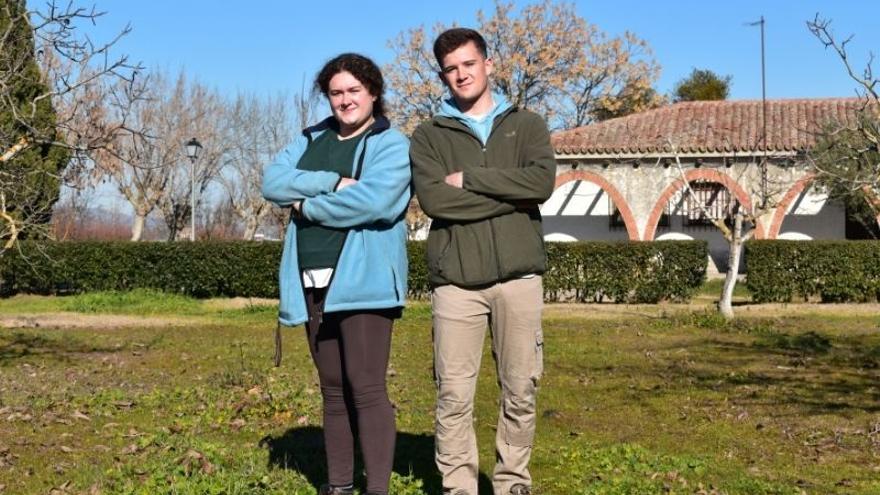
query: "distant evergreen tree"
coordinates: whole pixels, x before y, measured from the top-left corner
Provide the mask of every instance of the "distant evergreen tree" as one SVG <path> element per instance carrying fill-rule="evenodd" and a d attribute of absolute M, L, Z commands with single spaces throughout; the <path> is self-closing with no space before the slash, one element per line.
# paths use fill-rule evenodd
<path fill-rule="evenodd" d="M 673 93 L 673 102 L 716 100 L 724 100 L 728 97 L 732 79 L 730 75 L 722 77 L 710 70 L 706 69 L 696 69 L 695 67 L 689 76 L 676 83 Z"/>
<path fill-rule="evenodd" d="M 25 0 L 0 0 L 0 33 L 6 36 L 0 43 L 0 158 L 0 184 L 6 200 L 6 213 L 16 222 L 16 230 L 21 230 L 20 238 L 38 236 L 42 229 L 30 227 L 47 224 L 51 218 L 52 207 L 58 198 L 60 190 L 60 174 L 67 162 L 69 155 L 66 149 L 50 144 L 57 139 L 56 118 L 47 86 L 42 80 L 36 57 L 33 28 L 28 17 Z M 0 234 L 8 236 L 10 220 L 0 219 Z"/>

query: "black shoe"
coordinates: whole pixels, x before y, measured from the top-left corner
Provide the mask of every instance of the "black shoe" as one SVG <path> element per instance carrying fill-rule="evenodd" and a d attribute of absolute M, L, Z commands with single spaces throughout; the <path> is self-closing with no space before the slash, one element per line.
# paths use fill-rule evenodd
<path fill-rule="evenodd" d="M 531 489 L 529 486 L 522 484 L 516 484 L 511 487 L 509 491 L 510 495 L 531 495 Z"/>
<path fill-rule="evenodd" d="M 320 486 L 319 495 L 353 495 L 354 491 L 353 486 L 345 487 L 334 487 L 328 484 Z"/>

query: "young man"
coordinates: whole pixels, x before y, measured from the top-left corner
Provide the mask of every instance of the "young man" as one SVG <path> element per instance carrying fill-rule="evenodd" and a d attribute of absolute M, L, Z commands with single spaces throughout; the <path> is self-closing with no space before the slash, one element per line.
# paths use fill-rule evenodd
<path fill-rule="evenodd" d="M 512 106 L 500 95 L 491 92 L 489 82 L 494 62 L 487 57 L 486 43 L 478 32 L 457 27 L 440 34 L 433 47 L 441 70 L 439 75 L 452 94 L 432 120 L 422 123 L 411 137 L 411 156 L 414 186 L 424 212 L 433 219 L 428 239 L 427 254 L 432 289 L 435 369 L 437 389 L 435 456 L 443 478 L 444 493 L 477 495 L 478 454 L 473 424 L 473 403 L 486 325 L 491 327 L 492 347 L 502 393 L 496 438 L 496 464 L 493 476 L 494 495 L 530 495 L 531 479 L 528 467 L 535 432 L 537 383 L 542 373 L 543 338 L 541 329 L 542 283 L 545 261 L 539 205 L 552 194 L 556 166 L 545 121 L 535 114 Z"/>

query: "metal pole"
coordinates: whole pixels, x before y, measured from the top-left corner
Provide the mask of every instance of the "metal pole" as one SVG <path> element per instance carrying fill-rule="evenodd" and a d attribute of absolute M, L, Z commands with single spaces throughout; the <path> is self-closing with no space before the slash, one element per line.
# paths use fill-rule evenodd
<path fill-rule="evenodd" d="M 768 182 L 767 155 L 769 146 L 767 132 L 767 110 L 766 87 L 765 62 L 765 21 L 763 16 L 761 16 L 761 49 L 762 71 L 762 109 L 763 131 L 764 159 L 761 170 L 762 176 L 762 190 L 761 194 L 762 198 L 762 209 L 767 207 L 768 195 Z"/>
<path fill-rule="evenodd" d="M 768 182 L 767 169 L 767 156 L 768 152 L 767 129 L 767 109 L 766 90 L 765 59 L 765 20 L 762 14 L 759 21 L 748 24 L 752 26 L 760 24 L 761 40 L 761 68 L 762 90 L 762 135 L 761 139 L 763 147 L 763 159 L 761 165 L 761 184 L 762 188 L 761 195 L 761 209 L 766 208 L 768 197 L 767 186 Z"/>
<path fill-rule="evenodd" d="M 196 205 L 195 198 L 195 158 L 191 158 L 191 233 L 190 237 L 192 242 L 196 241 L 195 240 L 195 217 L 196 213 L 195 209 Z"/>

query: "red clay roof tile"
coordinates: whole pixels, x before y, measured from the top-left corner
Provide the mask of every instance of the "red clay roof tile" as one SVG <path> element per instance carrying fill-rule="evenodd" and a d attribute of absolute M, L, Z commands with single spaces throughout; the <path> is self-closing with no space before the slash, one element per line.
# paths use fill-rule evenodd
<path fill-rule="evenodd" d="M 762 102 L 758 100 L 683 102 L 631 115 L 556 133 L 552 136 L 552 144 L 558 155 L 654 154 L 671 151 L 669 139 L 676 145 L 680 153 L 733 152 L 765 151 L 772 152 L 804 150 L 814 146 L 818 132 L 825 125 L 834 121 L 848 123 L 854 122 L 856 113 L 866 101 L 859 98 L 823 98 L 819 99 L 784 99 L 767 101 L 767 147 L 762 142 Z"/>

